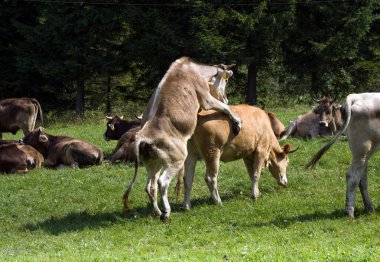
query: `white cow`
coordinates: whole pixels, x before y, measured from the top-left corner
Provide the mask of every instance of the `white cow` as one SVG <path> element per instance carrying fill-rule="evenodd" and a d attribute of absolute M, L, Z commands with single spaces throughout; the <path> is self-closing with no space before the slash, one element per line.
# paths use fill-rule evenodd
<path fill-rule="evenodd" d="M 342 109 L 342 113 L 344 121 L 344 127 L 335 135 L 333 139 L 322 148 L 318 152 L 306 166 L 307 168 L 314 167 L 322 156 L 345 131 L 346 133 L 352 155 L 352 160 L 346 175 L 346 203 L 345 212 L 349 217 L 354 218 L 355 192 L 357 187 L 359 186 L 366 211 L 370 212 L 374 209 L 368 192 L 367 171 L 367 167 L 368 161 L 373 154 L 380 149 L 380 93 L 362 93 L 360 94 L 352 94 L 348 95 Z"/>
<path fill-rule="evenodd" d="M 197 121 L 197 114 L 201 108 L 207 110 L 212 109 L 226 113 L 232 120 L 235 135 L 240 131 L 241 121 L 230 109 L 227 105 L 228 101 L 225 92 L 225 88 L 228 78 L 232 76 L 232 72 L 225 65 L 211 66 L 199 64 L 192 61 L 186 56 L 173 62 L 156 89 L 143 116 L 142 129 L 136 134 L 135 141 L 136 156 L 140 158 L 147 170 L 148 181 L 145 188 L 155 212 L 163 220 L 167 219 L 171 211 L 167 195 L 168 187 L 172 179 L 183 166 L 187 155 L 187 142 L 194 132 Z M 128 210 L 128 196 L 134 184 L 137 174 L 138 165 L 136 163 L 136 169 L 134 177 L 128 189 L 124 195 L 124 205 Z M 159 183 L 164 209 L 162 213 L 157 203 L 157 189 Z"/>

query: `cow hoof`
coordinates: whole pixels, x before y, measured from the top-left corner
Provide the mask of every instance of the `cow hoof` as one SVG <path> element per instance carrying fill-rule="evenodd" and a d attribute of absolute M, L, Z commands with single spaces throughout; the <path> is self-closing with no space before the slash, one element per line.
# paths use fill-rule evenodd
<path fill-rule="evenodd" d="M 239 133 L 241 128 L 240 127 L 238 124 L 234 124 L 232 127 L 232 130 L 235 135 L 239 135 L 237 134 Z"/>
<path fill-rule="evenodd" d="M 165 222 L 169 219 L 169 215 L 166 213 L 162 213 L 160 217 L 160 220 L 163 222 Z"/>
<path fill-rule="evenodd" d="M 348 217 L 352 219 L 355 219 L 354 212 L 354 208 L 352 207 L 348 208 L 346 208 L 345 212 Z"/>

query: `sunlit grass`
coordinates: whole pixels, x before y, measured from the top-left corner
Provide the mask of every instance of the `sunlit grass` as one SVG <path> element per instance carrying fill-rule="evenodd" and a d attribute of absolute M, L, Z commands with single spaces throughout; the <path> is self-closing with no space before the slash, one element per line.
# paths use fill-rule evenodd
<path fill-rule="evenodd" d="M 256 201 L 250 198 L 251 184 L 242 161 L 224 164 L 220 167 L 219 188 L 223 206 L 213 206 L 204 178 L 204 163 L 198 162 L 192 195 L 192 209 L 186 213 L 182 208 L 182 200 L 177 203 L 174 196 L 174 180 L 170 190 L 170 199 L 173 210 L 169 221 L 165 224 L 152 215 L 144 189 L 146 172 L 143 167 L 130 199 L 133 210 L 127 213 L 123 211 L 121 198 L 131 179 L 134 170 L 133 165 L 118 164 L 113 166 L 102 165 L 82 169 L 34 170 L 25 175 L 0 175 L 0 260 L 25 261 L 105 261 L 222 261 L 226 258 L 230 261 L 364 261 L 376 261 L 380 260 L 379 193 L 379 155 L 374 155 L 369 164 L 369 191 L 376 209 L 375 214 L 365 214 L 359 191 L 357 195 L 356 220 L 350 220 L 344 216 L 345 186 L 345 174 L 351 158 L 346 139 L 342 138 L 327 152 L 314 170 L 306 171 L 304 167 L 314 153 L 331 138 L 327 137 L 311 141 L 293 138 L 285 141 L 300 149 L 291 155 L 288 171 L 289 188 L 279 188 L 268 171 L 264 170 L 260 183 L 261 197 Z M 96 143 L 108 156 L 111 152 L 117 141 L 105 142 L 102 137 L 105 125 L 100 119 L 81 123 L 55 123 L 47 127 L 48 133 L 68 135 Z M 287 125 L 288 121 L 301 112 L 303 108 L 275 108 L 271 110 Z M 19 138 L 23 135 L 19 132 L 15 137 L 7 134 L 7 138 Z"/>

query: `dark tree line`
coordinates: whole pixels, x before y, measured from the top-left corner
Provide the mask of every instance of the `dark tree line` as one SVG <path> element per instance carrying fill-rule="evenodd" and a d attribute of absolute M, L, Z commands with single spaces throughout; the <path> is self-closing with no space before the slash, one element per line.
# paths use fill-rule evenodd
<path fill-rule="evenodd" d="M 1 63 L 0 78 L 0 98 L 25 96 L 36 97 L 44 106 L 45 110 L 59 111 L 76 110 L 77 115 L 83 115 L 85 108 L 111 112 L 114 107 L 129 101 L 145 104 L 172 61 L 182 56 L 188 56 L 197 61 L 208 64 L 235 63 L 234 75 L 228 89 L 233 101 L 254 104 L 259 100 L 277 99 L 283 102 L 293 98 L 327 95 L 344 96 L 351 92 L 377 91 L 380 86 L 380 0 L 339 1 L 335 0 L 219 1 L 132 1 L 102 0 L 86 1 L 2 0 L 0 4 L 0 59 Z"/>

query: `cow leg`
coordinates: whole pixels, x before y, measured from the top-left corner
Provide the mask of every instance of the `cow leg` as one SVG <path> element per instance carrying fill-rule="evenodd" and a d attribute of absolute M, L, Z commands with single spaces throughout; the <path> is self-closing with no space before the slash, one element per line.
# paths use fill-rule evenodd
<path fill-rule="evenodd" d="M 229 106 L 223 103 L 215 98 L 210 95 L 212 94 L 207 94 L 207 98 L 205 100 L 202 96 L 201 107 L 205 110 L 214 110 L 222 112 L 228 115 L 230 119 L 234 122 L 233 131 L 237 135 L 240 131 L 242 123 L 241 119 L 233 113 Z"/>
<path fill-rule="evenodd" d="M 160 188 L 161 196 L 164 207 L 164 210 L 160 217 L 163 221 L 168 219 L 170 215 L 171 211 L 171 209 L 168 198 L 168 188 L 170 184 L 171 181 L 180 170 L 183 166 L 183 162 L 180 161 L 175 164 L 167 167 L 163 172 L 158 181 Z"/>
<path fill-rule="evenodd" d="M 156 164 L 152 165 L 146 165 L 147 175 L 147 181 L 146 185 L 145 190 L 149 198 L 154 211 L 155 215 L 159 216 L 161 215 L 161 211 L 158 206 L 157 199 L 157 181 L 159 177 L 160 171 L 160 165 Z"/>
<path fill-rule="evenodd" d="M 266 158 L 266 155 L 264 150 L 263 152 L 257 149 L 257 151 L 253 153 L 253 157 L 251 158 L 244 158 L 244 162 L 246 166 L 248 172 L 251 179 L 252 187 L 252 198 L 256 200 L 260 196 L 259 185 L 259 181 L 261 174 L 261 170 L 263 165 Z"/>
<path fill-rule="evenodd" d="M 364 205 L 367 212 L 372 212 L 374 211 L 372 202 L 369 195 L 368 188 L 367 169 L 367 164 L 364 169 L 359 183 L 359 187 Z"/>
<path fill-rule="evenodd" d="M 213 155 L 213 158 L 205 160 L 206 164 L 206 173 L 205 180 L 208 186 L 211 196 L 213 200 L 214 204 L 220 204 L 221 206 L 222 202 L 218 191 L 217 184 L 217 179 L 219 167 L 220 152 L 216 151 Z"/>
<path fill-rule="evenodd" d="M 189 210 L 191 208 L 190 195 L 194 177 L 195 173 L 195 169 L 197 160 L 197 157 L 189 154 L 185 162 L 185 166 L 184 185 L 184 208 L 185 210 Z"/>
<path fill-rule="evenodd" d="M 356 190 L 359 184 L 360 180 L 360 172 L 353 162 L 350 166 L 350 167 L 346 174 L 346 203 L 345 212 L 349 217 L 354 218 L 355 197 Z"/>
<path fill-rule="evenodd" d="M 3 138 L 2 132 L 0 132 L 0 140 L 4 139 Z"/>
<path fill-rule="evenodd" d="M 297 124 L 296 121 L 291 121 L 288 127 L 285 131 L 285 133 L 280 139 L 280 140 L 284 140 L 288 138 L 289 136 L 294 134 L 295 133 L 297 128 Z"/>
<path fill-rule="evenodd" d="M 112 164 L 116 161 L 121 159 L 125 159 L 126 153 L 124 148 L 122 147 L 120 148 L 110 156 L 109 160 L 109 164 Z"/>

